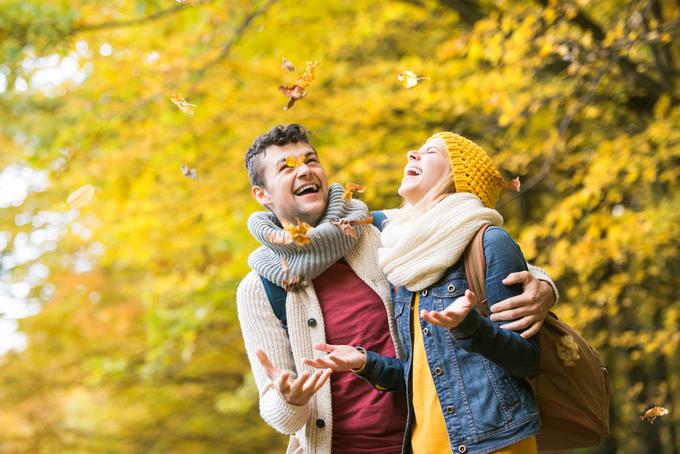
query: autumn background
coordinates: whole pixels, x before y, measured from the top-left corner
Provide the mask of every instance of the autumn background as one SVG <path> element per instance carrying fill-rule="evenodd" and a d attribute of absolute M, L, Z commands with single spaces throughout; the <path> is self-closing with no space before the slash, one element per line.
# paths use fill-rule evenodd
<path fill-rule="evenodd" d="M 368 190 L 359 196 L 373 208 L 394 207 L 405 154 L 439 129 L 460 132 L 488 149 L 507 177 L 521 176 L 523 192 L 503 195 L 499 208 L 528 259 L 550 271 L 562 294 L 556 313 L 582 331 L 604 356 L 612 380 L 611 437 L 594 453 L 676 453 L 680 451 L 680 306 L 677 294 L 680 270 L 680 90 L 678 85 L 680 1 L 516 1 L 458 0 L 348 1 L 0 0 L 0 348 L 0 453 L 229 453 L 281 452 L 286 440 L 259 420 L 256 391 L 245 356 L 235 309 L 235 288 L 248 270 L 246 258 L 257 245 L 244 226 L 250 213 L 261 208 L 251 198 L 242 156 L 255 137 L 277 123 L 301 122 L 309 128 L 332 181 L 368 184 Z M 288 110 L 278 86 L 293 84 L 309 60 L 320 62 L 307 96 Z M 67 203 L 68 195 L 86 184 L 96 188 L 92 201 L 77 210 Z M 671 412 L 652 423 L 639 418 L 652 405 L 663 405 Z M 427 78 L 408 90 L 396 78 L 405 69 Z M 194 115 L 186 114 L 170 101 L 175 92 L 196 106 Z M 282 56 L 296 65 L 294 73 L 281 68 Z M 184 176 L 181 165 L 195 170 L 197 178 Z"/>

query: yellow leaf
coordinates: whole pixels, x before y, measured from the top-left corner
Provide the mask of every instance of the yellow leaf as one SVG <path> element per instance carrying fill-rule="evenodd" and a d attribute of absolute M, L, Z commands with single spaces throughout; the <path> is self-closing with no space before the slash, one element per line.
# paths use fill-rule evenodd
<path fill-rule="evenodd" d="M 308 233 L 311 228 L 309 224 L 299 221 L 296 225 L 291 224 L 284 226 L 284 230 L 287 232 L 291 239 L 296 245 L 301 246 L 311 242 L 311 240 L 308 236 Z"/>
<path fill-rule="evenodd" d="M 345 186 L 345 190 L 343 194 L 342 199 L 347 201 L 351 200 L 354 192 L 361 193 L 362 193 L 366 190 L 367 186 L 365 185 L 356 184 L 352 183 L 347 183 Z"/>
<path fill-rule="evenodd" d="M 559 342 L 556 346 L 558 357 L 561 359 L 565 366 L 570 367 L 575 365 L 577 361 L 580 357 L 578 344 L 576 343 L 574 339 L 571 335 L 567 334 L 567 335 L 561 337 Z"/>
<path fill-rule="evenodd" d="M 181 95 L 175 93 L 172 95 L 171 100 L 181 110 L 185 113 L 190 115 L 194 115 L 194 109 L 196 105 L 188 103 Z"/>
<path fill-rule="evenodd" d="M 286 165 L 289 167 L 296 168 L 300 166 L 304 163 L 305 157 L 304 155 L 297 157 L 297 158 L 293 156 L 288 155 L 286 158 Z"/>
<path fill-rule="evenodd" d="M 88 184 L 78 189 L 70 194 L 67 199 L 67 203 L 73 208 L 80 208 L 88 204 L 93 198 L 96 190 L 94 186 Z"/>
<path fill-rule="evenodd" d="M 656 406 L 647 410 L 641 417 L 642 420 L 648 420 L 652 423 L 657 418 L 668 414 L 670 412 L 665 408 L 660 406 Z"/>
<path fill-rule="evenodd" d="M 421 77 L 417 76 L 414 72 L 410 70 L 406 70 L 397 75 L 398 82 L 399 80 L 406 89 L 411 88 L 417 85 L 420 80 L 425 80 L 430 78 L 426 77 Z"/>

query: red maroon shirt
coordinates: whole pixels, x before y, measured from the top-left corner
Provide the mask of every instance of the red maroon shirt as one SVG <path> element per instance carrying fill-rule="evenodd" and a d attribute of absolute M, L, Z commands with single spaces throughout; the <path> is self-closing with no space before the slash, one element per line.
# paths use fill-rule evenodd
<path fill-rule="evenodd" d="M 378 391 L 353 373 L 334 371 L 331 377 L 332 408 L 333 416 L 332 452 L 346 454 L 358 453 L 385 454 L 397 454 L 401 452 L 407 412 L 405 396 L 400 393 Z M 323 314 L 328 344 L 358 345 L 386 356 L 396 357 L 395 348 L 390 334 L 385 306 L 379 296 L 364 282 L 359 278 L 345 261 L 341 259 L 312 281 Z"/>

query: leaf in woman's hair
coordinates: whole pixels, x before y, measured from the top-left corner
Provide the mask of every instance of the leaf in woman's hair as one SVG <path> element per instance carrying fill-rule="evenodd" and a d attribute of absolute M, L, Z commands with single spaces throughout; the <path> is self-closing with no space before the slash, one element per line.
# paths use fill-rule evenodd
<path fill-rule="evenodd" d="M 93 198 L 96 190 L 94 186 L 89 184 L 81 187 L 70 194 L 67 199 L 67 203 L 73 208 L 80 208 L 88 204 Z"/>
<path fill-rule="evenodd" d="M 654 406 L 646 411 L 641 417 L 642 420 L 647 420 L 653 423 L 656 418 L 669 414 L 669 410 L 663 407 L 659 406 Z"/>

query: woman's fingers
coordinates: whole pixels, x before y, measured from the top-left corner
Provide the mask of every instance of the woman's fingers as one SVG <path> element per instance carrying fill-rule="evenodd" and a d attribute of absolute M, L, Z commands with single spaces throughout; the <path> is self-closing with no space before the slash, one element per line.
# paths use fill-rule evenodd
<path fill-rule="evenodd" d="M 528 339 L 532 337 L 538 333 L 543 323 L 543 321 L 537 321 L 528 329 L 522 332 L 521 335 L 524 339 Z"/>

